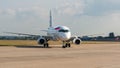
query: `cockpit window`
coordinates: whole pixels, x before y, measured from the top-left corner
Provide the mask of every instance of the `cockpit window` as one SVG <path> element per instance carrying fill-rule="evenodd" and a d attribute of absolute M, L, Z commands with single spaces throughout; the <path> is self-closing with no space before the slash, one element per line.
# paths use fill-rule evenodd
<path fill-rule="evenodd" d="M 61 30 L 58 31 L 60 32 L 69 32 L 69 30 L 65 30 L 61 29 Z"/>

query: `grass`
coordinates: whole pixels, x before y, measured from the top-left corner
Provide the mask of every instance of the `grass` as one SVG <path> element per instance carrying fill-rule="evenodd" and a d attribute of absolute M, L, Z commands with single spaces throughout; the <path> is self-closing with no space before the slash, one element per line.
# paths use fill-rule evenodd
<path fill-rule="evenodd" d="M 82 44 L 120 44 L 120 42 L 112 41 L 83 41 Z"/>
<path fill-rule="evenodd" d="M 28 45 L 37 45 L 37 42 L 36 41 L 28 40 L 0 40 L 0 46 L 15 46 Z"/>
<path fill-rule="evenodd" d="M 36 40 L 0 40 L 0 46 L 31 46 L 29 45 L 35 46 L 33 45 L 38 45 Z M 115 42 L 101 41 L 82 41 L 82 44 L 120 44 L 120 42 Z M 53 42 L 54 41 L 49 41 L 49 44 L 52 45 L 62 44 L 63 43 L 59 41 Z"/>

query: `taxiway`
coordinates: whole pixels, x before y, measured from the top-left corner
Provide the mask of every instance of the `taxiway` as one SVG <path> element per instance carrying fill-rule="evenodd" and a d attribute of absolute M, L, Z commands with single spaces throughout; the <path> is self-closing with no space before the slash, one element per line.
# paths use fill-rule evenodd
<path fill-rule="evenodd" d="M 0 46 L 0 68 L 120 68 L 120 44 L 83 44 L 79 46 L 72 45 L 72 47 L 70 48 L 66 48 L 64 49 L 60 47 L 62 46 L 55 46 L 53 45 L 49 48 L 42 48 L 38 46 Z"/>

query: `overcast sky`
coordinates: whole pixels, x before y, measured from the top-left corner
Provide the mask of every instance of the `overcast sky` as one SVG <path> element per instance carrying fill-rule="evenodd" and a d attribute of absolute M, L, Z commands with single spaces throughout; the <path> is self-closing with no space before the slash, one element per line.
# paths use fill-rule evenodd
<path fill-rule="evenodd" d="M 52 10 L 53 20 L 53 25 L 64 25 L 70 27 L 71 31 L 73 34 L 77 34 L 81 36 L 83 35 L 102 34 L 107 34 L 110 32 L 115 32 L 116 35 L 120 35 L 120 0 L 0 0 L 0 29 L 1 35 L 3 31 L 16 32 L 26 33 L 39 34 L 46 34 L 43 32 L 39 30 L 42 30 L 47 29 L 49 25 L 49 13 L 50 9 Z"/>

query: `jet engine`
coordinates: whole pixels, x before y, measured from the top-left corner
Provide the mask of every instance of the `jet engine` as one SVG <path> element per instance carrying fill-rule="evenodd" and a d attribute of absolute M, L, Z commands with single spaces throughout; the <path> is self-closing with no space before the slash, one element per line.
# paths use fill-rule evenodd
<path fill-rule="evenodd" d="M 47 41 L 45 38 L 41 37 L 38 39 L 38 44 L 45 44 Z"/>
<path fill-rule="evenodd" d="M 73 43 L 79 45 L 81 42 L 82 41 L 78 38 L 74 38 L 73 41 Z"/>

